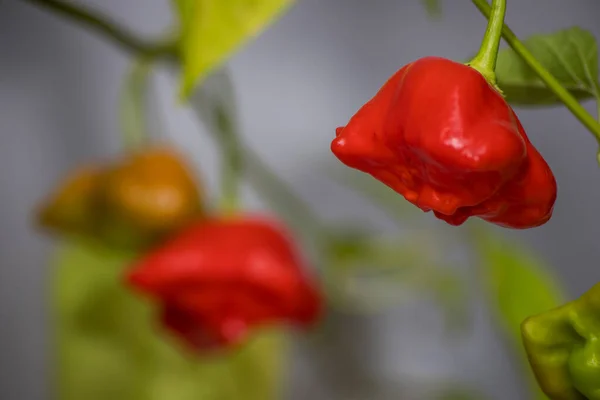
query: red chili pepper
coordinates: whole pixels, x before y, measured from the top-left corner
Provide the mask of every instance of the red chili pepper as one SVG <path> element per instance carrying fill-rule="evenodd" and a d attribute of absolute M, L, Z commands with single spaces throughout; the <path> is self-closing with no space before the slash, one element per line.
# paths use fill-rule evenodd
<path fill-rule="evenodd" d="M 433 211 L 436 216 L 452 225 L 462 225 L 469 217 L 476 216 L 501 226 L 520 229 L 536 227 L 547 222 L 552 214 L 557 189 L 555 179 L 548 165 L 529 140 L 517 116 L 499 92 L 474 68 L 444 58 L 426 57 L 404 66 L 389 79 L 372 99 L 356 113 L 345 127 L 337 128 L 331 147 L 334 154 L 346 165 L 370 174 L 396 191 L 424 211 Z"/>
<path fill-rule="evenodd" d="M 321 297 L 315 285 L 303 271 L 303 266 L 298 253 L 288 235 L 279 225 L 266 219 L 246 217 L 231 218 L 216 218 L 200 221 L 188 227 L 167 243 L 146 255 L 134 267 L 128 276 L 128 282 L 136 288 L 158 299 L 162 305 L 162 323 L 196 350 L 234 345 L 243 341 L 251 328 L 279 322 L 307 326 L 315 323 L 321 313 Z"/>

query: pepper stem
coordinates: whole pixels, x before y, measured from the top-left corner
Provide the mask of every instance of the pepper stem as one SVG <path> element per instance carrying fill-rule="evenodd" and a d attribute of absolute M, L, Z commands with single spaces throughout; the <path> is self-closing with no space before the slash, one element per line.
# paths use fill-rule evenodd
<path fill-rule="evenodd" d="M 225 110 L 218 108 L 216 111 L 216 116 L 217 132 L 222 154 L 222 167 L 220 208 L 222 213 L 228 215 L 232 215 L 236 213 L 240 204 L 240 185 L 244 165 L 242 150 L 232 120 Z"/>
<path fill-rule="evenodd" d="M 146 139 L 147 132 L 146 119 L 146 111 L 149 79 L 152 68 L 152 64 L 150 60 L 145 57 L 140 57 L 135 61 L 129 74 L 126 78 L 121 95 L 120 104 L 120 120 L 123 142 L 125 147 L 131 150 L 139 147 Z"/>
<path fill-rule="evenodd" d="M 491 13 L 485 34 L 478 54 L 467 64 L 481 73 L 490 84 L 497 88 L 495 71 L 500 42 L 503 28 L 506 10 L 506 0 L 493 0 Z"/>

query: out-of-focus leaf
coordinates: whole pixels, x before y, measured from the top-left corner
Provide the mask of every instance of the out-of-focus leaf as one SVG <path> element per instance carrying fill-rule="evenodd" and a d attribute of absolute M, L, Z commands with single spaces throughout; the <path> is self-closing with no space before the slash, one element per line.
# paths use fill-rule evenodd
<path fill-rule="evenodd" d="M 470 327 L 471 320 L 469 304 L 470 297 L 466 280 L 456 272 L 446 268 L 438 273 L 438 278 L 432 283 L 432 292 L 435 300 L 443 312 L 446 321 L 446 325 L 449 330 L 462 331 Z"/>
<path fill-rule="evenodd" d="M 364 237 L 360 234 L 354 235 L 347 235 L 354 232 L 346 231 L 346 235 L 340 236 L 333 236 L 324 252 L 323 273 L 327 287 L 327 293 L 334 298 L 334 306 L 341 307 L 348 311 L 363 313 L 378 311 L 401 302 L 406 299 L 414 298 L 416 294 L 416 285 L 417 271 L 425 262 L 424 252 L 419 251 L 419 248 L 400 241 L 389 245 L 380 240 Z"/>
<path fill-rule="evenodd" d="M 480 269 L 484 279 L 485 288 L 492 310 L 495 314 L 500 324 L 505 330 L 519 354 L 523 363 L 523 368 L 529 369 L 525 352 L 522 346 L 520 325 L 528 317 L 553 308 L 561 304 L 564 298 L 561 287 L 543 261 L 524 248 L 505 240 L 501 237 L 481 229 L 476 231 L 474 242 L 475 248 L 479 256 Z M 547 399 L 537 386 L 531 374 L 531 386 L 535 393 L 536 399 Z"/>
<path fill-rule="evenodd" d="M 193 356 L 185 352 L 178 341 L 160 329 L 154 310 L 149 301 L 137 297 L 124 286 L 121 279 L 124 269 L 134 256 L 80 243 L 68 243 L 61 248 L 56 259 L 53 293 L 58 364 L 57 397 L 62 400 L 163 400 L 236 400 L 240 399 L 259 400 L 276 399 L 281 379 L 282 357 L 286 343 L 280 332 L 266 331 L 260 333 L 240 350 L 220 355 Z"/>
<path fill-rule="evenodd" d="M 442 14 L 441 4 L 440 0 L 422 0 L 422 2 L 428 14 L 433 17 L 438 17 Z"/>
<path fill-rule="evenodd" d="M 174 0 L 175 8 L 180 21 L 181 29 L 181 35 L 179 49 L 183 67 L 183 74 L 181 86 L 182 97 L 188 97 L 198 83 L 204 79 L 210 72 L 219 66 L 235 51 L 250 39 L 256 36 L 288 8 L 292 4 L 292 0 Z"/>
<path fill-rule="evenodd" d="M 573 27 L 548 34 L 543 34 L 534 35 L 524 41 L 524 45 L 541 64 L 566 88 L 578 99 L 586 99 L 600 96 L 600 87 L 598 83 L 598 53 L 596 40 L 590 32 L 577 27 Z M 515 105 L 526 106 L 542 106 L 558 104 L 563 104 L 547 87 L 532 69 L 510 48 L 505 48 L 499 52 L 496 70 L 498 85 L 502 89 L 507 100 Z"/>
<path fill-rule="evenodd" d="M 495 306 L 502 323 L 509 332 L 512 338 L 520 342 L 520 325 L 527 317 L 553 308 L 561 304 L 564 298 L 560 287 L 544 262 L 523 248 L 500 237 L 487 234 L 477 241 L 477 249 L 479 253 L 482 271 L 487 277 L 487 292 L 493 305 Z"/>
<path fill-rule="evenodd" d="M 456 270 L 440 265 L 441 261 L 428 248 L 436 246 L 433 233 L 419 236 L 415 231 L 406 236 L 392 237 L 376 237 L 372 234 L 358 228 L 345 227 L 340 230 L 330 233 L 328 244 L 324 249 L 323 274 L 332 305 L 351 312 L 364 313 L 378 312 L 386 308 L 398 305 L 404 301 L 423 296 L 430 297 L 439 304 L 448 322 L 448 327 L 462 327 L 466 321 L 465 287 Z"/>

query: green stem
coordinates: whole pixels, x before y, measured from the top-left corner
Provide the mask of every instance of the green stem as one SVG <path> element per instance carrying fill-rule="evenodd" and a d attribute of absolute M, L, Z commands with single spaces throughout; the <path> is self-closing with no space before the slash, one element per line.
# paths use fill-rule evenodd
<path fill-rule="evenodd" d="M 488 24 L 480 49 L 478 53 L 468 65 L 478 70 L 492 85 L 496 86 L 496 78 L 495 71 L 499 47 L 506 10 L 506 0 L 493 0 Z"/>
<path fill-rule="evenodd" d="M 572 113 L 596 138 L 600 143 L 600 123 L 589 113 L 581 105 L 578 101 L 529 51 L 508 26 L 504 25 L 502 31 L 502 35 L 504 39 L 509 45 L 538 76 L 546 85 L 565 105 Z M 483 15 L 489 19 L 492 11 L 486 0 L 472 0 L 473 4 L 478 8 Z"/>
<path fill-rule="evenodd" d="M 95 31 L 127 51 L 150 58 L 154 58 L 158 56 L 173 56 L 175 53 L 175 42 L 171 41 L 156 43 L 152 43 L 141 40 L 140 38 L 111 22 L 109 18 L 94 11 L 59 0 L 22 0 L 40 7 L 45 8 Z"/>
<path fill-rule="evenodd" d="M 236 207 L 237 191 L 237 186 L 243 175 L 246 177 L 259 196 L 283 218 L 288 223 L 297 228 L 302 236 L 319 246 L 326 244 L 326 232 L 323 228 L 319 219 L 310 206 L 301 199 L 253 150 L 246 145 L 236 132 L 232 116 L 227 114 L 227 110 L 219 110 L 215 129 L 208 129 L 224 153 L 222 196 L 220 208 L 226 212 L 234 211 Z M 202 122 L 203 117 L 196 107 L 191 107 Z"/>
<path fill-rule="evenodd" d="M 145 124 L 146 116 L 146 106 L 149 74 L 151 70 L 151 61 L 145 58 L 137 59 L 126 79 L 121 97 L 120 118 L 123 137 L 123 141 L 126 147 L 134 149 L 138 147 L 144 142 L 147 132 Z"/>
<path fill-rule="evenodd" d="M 216 120 L 217 138 L 222 151 L 221 186 L 221 193 L 220 210 L 226 214 L 233 214 L 238 210 L 240 201 L 240 189 L 241 178 L 243 174 L 244 161 L 244 157 L 240 143 L 232 121 L 224 110 L 217 109 Z"/>
<path fill-rule="evenodd" d="M 246 164 L 247 174 L 249 181 L 259 194 L 269 202 L 274 209 L 279 208 L 281 214 L 290 216 L 290 222 L 301 229 L 306 237 L 310 237 L 316 243 L 322 244 L 326 242 L 321 238 L 325 233 L 320 220 L 311 207 L 298 196 L 289 186 L 286 182 L 282 179 L 255 153 L 250 148 L 245 147 Z"/>

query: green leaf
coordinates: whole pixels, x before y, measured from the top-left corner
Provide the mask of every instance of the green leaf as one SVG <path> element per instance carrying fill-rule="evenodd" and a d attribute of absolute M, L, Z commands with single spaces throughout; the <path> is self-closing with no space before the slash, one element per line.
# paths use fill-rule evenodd
<path fill-rule="evenodd" d="M 439 17 L 442 13 L 440 0 L 422 0 L 422 2 L 429 16 L 434 17 Z"/>
<path fill-rule="evenodd" d="M 293 0 L 174 0 L 176 10 L 180 21 L 181 29 L 179 48 L 183 66 L 183 75 L 181 85 L 181 94 L 185 99 L 190 95 L 197 84 L 201 81 L 212 71 L 221 65 L 229 56 L 250 39 L 256 36 L 281 14 L 292 4 Z"/>
<path fill-rule="evenodd" d="M 410 235 L 394 237 L 376 237 L 362 228 L 347 226 L 341 226 L 330 231 L 324 248 L 322 274 L 330 300 L 330 305 L 348 312 L 363 314 L 377 312 L 397 305 L 407 300 L 425 296 L 434 301 L 440 308 L 450 328 L 462 328 L 467 321 L 467 312 L 464 282 L 455 270 L 446 267 L 431 248 L 441 249 L 432 232 L 421 232 L 421 235 L 413 231 Z"/>
<path fill-rule="evenodd" d="M 560 286 L 543 261 L 527 250 L 488 232 L 483 230 L 477 230 L 474 239 L 475 248 L 478 253 L 487 296 L 493 312 L 518 352 L 524 368 L 529 369 L 526 354 L 522 346 L 520 325 L 528 317 L 553 308 L 563 303 L 564 295 Z M 539 399 L 547 399 L 538 388 L 533 377 L 530 372 L 531 386 Z"/>
<path fill-rule="evenodd" d="M 550 273 L 546 265 L 531 253 L 513 243 L 505 241 L 500 237 L 488 235 L 478 241 L 478 249 L 484 274 L 487 275 L 487 289 L 492 302 L 496 305 L 502 323 L 514 339 L 520 342 L 520 325 L 527 317 L 553 308 L 561 304 L 563 296 L 555 279 Z"/>
<path fill-rule="evenodd" d="M 426 264 L 430 262 L 423 248 L 400 238 L 390 240 L 386 239 L 368 237 L 359 230 L 345 227 L 343 233 L 334 234 L 328 241 L 324 251 L 323 274 L 328 293 L 337 307 L 351 312 L 366 313 L 377 312 L 410 298 L 414 298 L 418 289 L 432 285 L 432 280 L 437 280 L 439 274 L 427 273 L 427 280 L 424 276 Z M 430 285 L 425 285 L 425 280 Z"/>
<path fill-rule="evenodd" d="M 600 96 L 598 80 L 598 53 L 596 40 L 590 32 L 577 27 L 561 30 L 551 34 L 535 35 L 524 41 L 524 45 L 543 66 L 573 95 L 579 99 L 586 99 Z M 515 52 L 508 47 L 499 52 L 496 70 L 498 85 L 503 91 L 508 101 L 514 105 L 527 106 L 544 106 L 558 104 L 562 104 L 559 100 Z"/>
<path fill-rule="evenodd" d="M 276 399 L 283 369 L 282 360 L 286 343 L 280 332 L 264 331 L 259 333 L 239 350 L 219 355 L 192 355 L 185 351 L 176 339 L 162 330 L 157 321 L 156 311 L 150 301 L 135 295 L 122 284 L 122 276 L 126 267 L 133 259 L 133 255 L 80 243 L 68 243 L 60 249 L 55 262 L 53 292 L 54 320 L 58 367 L 56 397 L 62 400 L 163 400 L 236 400 L 240 399 L 261 400 Z"/>

